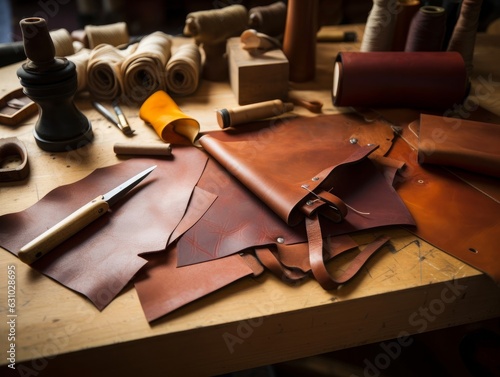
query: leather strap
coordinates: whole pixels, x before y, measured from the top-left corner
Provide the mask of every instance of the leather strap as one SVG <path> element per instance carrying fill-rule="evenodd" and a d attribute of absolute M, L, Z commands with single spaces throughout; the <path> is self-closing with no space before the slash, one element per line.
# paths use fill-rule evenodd
<path fill-rule="evenodd" d="M 376 240 L 365 247 L 351 263 L 347 269 L 338 277 L 333 277 L 329 272 L 326 267 L 323 256 L 323 241 L 319 219 L 317 214 L 313 214 L 311 217 L 306 217 L 306 228 L 309 244 L 309 254 L 311 269 L 314 276 L 320 285 L 326 290 L 336 289 L 340 285 L 345 283 L 355 276 L 360 270 L 366 261 L 382 246 L 390 240 L 385 236 L 380 237 Z"/>
<path fill-rule="evenodd" d="M 302 271 L 298 269 L 292 269 L 283 265 L 274 253 L 267 247 L 258 247 L 254 250 L 259 261 L 274 274 L 274 275 L 283 280 L 296 281 L 301 279 L 307 276 L 307 273 Z"/>

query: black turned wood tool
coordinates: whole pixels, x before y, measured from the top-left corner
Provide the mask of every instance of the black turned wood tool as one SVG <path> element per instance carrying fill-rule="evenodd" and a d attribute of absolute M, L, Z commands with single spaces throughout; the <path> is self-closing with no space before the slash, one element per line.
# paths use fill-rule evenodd
<path fill-rule="evenodd" d="M 24 47 L 28 60 L 18 69 L 17 74 L 24 89 L 24 93 L 38 105 L 40 112 L 34 131 L 34 136 L 39 147 L 44 150 L 54 152 L 66 152 L 83 146 L 89 143 L 93 138 L 91 123 L 82 112 L 77 109 L 73 100 L 77 87 L 77 75 L 74 63 L 64 58 L 56 58 L 54 45 L 49 33 L 46 21 L 42 18 L 32 17 L 20 20 L 20 26 L 22 31 Z"/>

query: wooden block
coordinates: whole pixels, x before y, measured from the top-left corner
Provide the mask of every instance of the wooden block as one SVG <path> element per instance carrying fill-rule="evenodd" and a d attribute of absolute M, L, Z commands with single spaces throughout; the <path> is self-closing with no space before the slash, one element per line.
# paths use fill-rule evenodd
<path fill-rule="evenodd" d="M 243 49 L 239 37 L 234 37 L 227 40 L 227 50 L 229 65 L 229 72 L 231 88 L 239 104 L 243 105 L 270 100 L 279 99 L 286 100 L 288 90 L 289 68 L 288 60 L 281 50 L 277 50 L 269 51 L 262 55 L 258 56 L 253 56 Z"/>

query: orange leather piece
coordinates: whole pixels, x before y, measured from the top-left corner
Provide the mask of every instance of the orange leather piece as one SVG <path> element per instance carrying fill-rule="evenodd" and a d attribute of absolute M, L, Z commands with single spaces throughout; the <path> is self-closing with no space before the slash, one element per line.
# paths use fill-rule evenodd
<path fill-rule="evenodd" d="M 163 141 L 175 144 L 193 144 L 199 132 L 200 128 L 198 121 L 182 112 L 181 110 L 171 97 L 165 92 L 160 90 L 149 96 L 144 102 L 140 108 L 139 114 L 140 118 L 151 125 Z"/>
<path fill-rule="evenodd" d="M 415 219 L 416 227 L 408 229 L 418 236 L 433 245 L 490 275 L 496 282 L 500 283 L 500 265 L 498 261 L 498 246 L 500 242 L 500 203 L 492 197 L 485 194 L 459 178 L 448 169 L 435 165 L 422 165 L 418 163 L 418 151 L 402 139 L 397 139 L 394 143 L 389 156 L 406 162 L 406 166 L 395 179 L 395 187 L 408 208 Z M 412 133 L 405 129 L 402 136 L 407 140 L 411 140 Z"/>

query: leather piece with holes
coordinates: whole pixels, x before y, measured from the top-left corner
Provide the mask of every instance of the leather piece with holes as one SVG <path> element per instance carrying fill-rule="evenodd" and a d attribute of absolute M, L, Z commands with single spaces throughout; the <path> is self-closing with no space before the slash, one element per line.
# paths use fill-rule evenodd
<path fill-rule="evenodd" d="M 451 170 L 441 166 L 428 164 L 422 165 L 418 163 L 418 148 L 412 148 L 405 140 L 397 138 L 388 156 L 406 162 L 406 167 L 395 177 L 395 188 L 415 219 L 416 227 L 409 228 L 414 234 L 438 248 L 454 256 L 491 276 L 496 282 L 500 284 L 500 263 L 498 263 L 498 246 L 500 242 L 500 203 L 494 196 L 488 195 L 474 187 L 471 179 L 465 180 L 461 179 Z M 416 137 L 406 128 L 402 136 L 414 146 L 418 145 Z M 496 185 L 498 191 L 498 179 Z"/>

